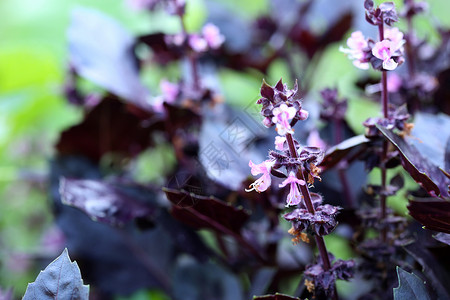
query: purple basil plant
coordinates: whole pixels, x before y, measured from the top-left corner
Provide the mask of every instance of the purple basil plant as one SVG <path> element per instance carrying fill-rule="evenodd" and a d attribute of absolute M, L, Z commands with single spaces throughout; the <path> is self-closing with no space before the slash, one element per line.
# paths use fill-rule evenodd
<path fill-rule="evenodd" d="M 262 105 L 261 114 L 264 118 L 263 123 L 266 127 L 276 126 L 277 135 L 274 142 L 276 151 L 269 151 L 269 159 L 259 164 L 249 163 L 252 175 L 263 175 L 252 184 L 247 192 L 254 190 L 259 193 L 267 190 L 271 185 L 271 173 L 273 169 L 278 173 L 281 168 L 286 174 L 282 173 L 286 179 L 278 187 L 290 189 L 286 199 L 286 207 L 295 206 L 294 210 L 285 214 L 284 218 L 292 224 L 289 233 L 294 236 L 293 241 L 297 243 L 302 240 L 308 241 L 308 235 L 314 236 L 320 255 L 315 264 L 308 265 L 304 271 L 306 288 L 317 297 L 329 297 L 333 299 L 338 299 L 335 284 L 336 279 L 349 280 L 353 275 L 354 260 L 332 262 L 333 257 L 327 250 L 323 236 L 330 234 L 337 225 L 335 217 L 341 208 L 327 204 L 322 204 L 322 197 L 318 194 L 309 192 L 309 187 L 314 185 L 314 180 L 321 180 L 319 165 L 323 158 L 323 152 L 320 148 L 304 146 L 293 137 L 294 127 L 298 121 L 305 121 L 308 117 L 308 112 L 302 108 L 302 100 L 299 93 L 297 81 L 292 90 L 280 80 L 273 88 L 264 81 L 260 91 L 262 97 L 256 102 Z"/>

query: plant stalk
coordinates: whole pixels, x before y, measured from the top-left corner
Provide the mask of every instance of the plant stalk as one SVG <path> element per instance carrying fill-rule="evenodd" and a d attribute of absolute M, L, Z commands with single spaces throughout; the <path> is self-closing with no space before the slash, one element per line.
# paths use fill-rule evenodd
<path fill-rule="evenodd" d="M 190 51 L 187 56 L 190 66 L 192 79 L 193 87 L 196 91 L 200 90 L 200 78 L 198 73 L 197 58 L 197 54 L 191 51 Z M 188 35 L 185 24 L 184 19 L 184 15 L 180 13 L 178 16 L 179 17 L 182 31 L 185 41 L 186 44 L 188 40 Z"/>
<path fill-rule="evenodd" d="M 380 165 L 381 173 L 381 189 L 383 193 L 380 197 L 380 206 L 381 212 L 380 219 L 381 223 L 386 217 L 386 205 L 387 197 L 384 192 L 386 191 L 386 182 L 387 172 L 385 162 L 387 158 L 388 148 L 388 143 L 386 139 L 383 142 Z M 387 71 L 383 70 L 382 73 L 381 83 L 382 87 L 381 95 L 382 97 L 382 110 L 384 119 L 389 117 L 388 109 L 389 103 L 388 97 L 387 78 Z M 384 40 L 384 28 L 383 21 L 378 25 L 380 41 Z M 383 227 L 382 234 L 382 238 L 383 242 L 386 242 L 387 234 L 387 229 Z"/>
<path fill-rule="evenodd" d="M 322 236 L 315 235 L 316 244 L 318 248 L 324 270 L 327 271 L 331 269 L 331 265 L 329 256 L 326 247 L 325 242 Z M 307 208 L 310 213 L 315 214 L 315 211 L 307 185 L 297 185 L 300 189 L 301 193 L 303 196 Z M 295 146 L 293 138 L 291 134 L 287 133 L 286 137 L 288 144 L 291 157 L 298 160 L 298 155 Z M 300 166 L 296 174 L 297 178 L 306 182 L 306 180 L 303 172 L 303 168 Z M 333 300 L 334 299 L 338 299 L 337 293 L 335 289 Z"/>

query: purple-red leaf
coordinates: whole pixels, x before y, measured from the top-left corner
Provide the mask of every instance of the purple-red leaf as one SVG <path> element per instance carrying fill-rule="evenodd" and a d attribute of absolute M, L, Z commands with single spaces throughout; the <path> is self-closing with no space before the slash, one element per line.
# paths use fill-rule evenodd
<path fill-rule="evenodd" d="M 105 153 L 112 153 L 121 155 L 134 157 L 151 145 L 150 134 L 156 124 L 147 127 L 136 115 L 127 110 L 126 105 L 113 98 L 106 98 L 86 115 L 83 122 L 64 131 L 61 135 L 56 147 L 59 153 L 65 155 L 81 155 L 89 158 L 94 161 L 99 161 Z"/>
<path fill-rule="evenodd" d="M 434 165 L 425 157 L 423 157 L 416 147 L 407 143 L 404 139 L 397 135 L 393 132 L 379 125 L 376 126 L 390 142 L 396 147 L 400 154 L 403 167 L 412 177 L 417 182 L 433 197 L 440 197 L 449 198 L 448 186 L 450 183 L 450 179 L 446 177 L 438 167 Z"/>
<path fill-rule="evenodd" d="M 150 198 L 151 194 L 148 190 L 148 194 L 135 192 L 136 187 L 128 187 L 110 184 L 97 180 L 65 179 L 64 177 L 60 182 L 60 193 L 64 204 L 76 207 L 83 211 L 94 220 L 114 226 L 120 226 L 136 218 L 149 216 L 153 213 L 154 209 L 149 202 L 145 203 L 143 198 Z"/>
<path fill-rule="evenodd" d="M 181 58 L 183 54 L 179 49 L 172 47 L 168 45 L 165 38 L 165 34 L 161 33 L 154 33 L 145 35 L 138 38 L 138 43 L 142 43 L 150 47 L 153 53 L 153 59 L 160 64 L 165 65 L 173 60 L 177 60 Z"/>
<path fill-rule="evenodd" d="M 422 199 L 415 199 L 409 201 L 408 209 L 411 216 L 423 225 L 428 229 L 442 232 L 446 233 L 450 233 L 450 202 L 442 200 L 438 198 L 424 198 Z"/>
<path fill-rule="evenodd" d="M 363 151 L 366 149 L 370 140 L 363 135 L 358 135 L 360 136 L 355 136 L 346 140 L 335 146 L 331 148 L 326 152 L 324 157 L 320 165 L 320 167 L 327 169 L 331 168 L 338 164 L 341 160 L 350 158 L 353 155 Z"/>
<path fill-rule="evenodd" d="M 164 188 L 167 197 L 173 204 L 171 214 L 177 219 L 197 229 L 205 228 L 214 230 L 226 234 L 239 234 L 244 224 L 248 221 L 249 215 L 245 210 L 233 207 L 213 197 L 200 196 L 183 190 L 180 191 L 166 188 Z"/>
<path fill-rule="evenodd" d="M 446 233 L 441 233 L 443 232 L 439 233 L 433 236 L 435 239 L 439 241 L 448 245 L 450 245 L 450 234 Z"/>
<path fill-rule="evenodd" d="M 264 79 L 260 90 L 260 92 L 261 96 L 270 100 L 273 100 L 274 94 L 274 90 L 271 86 L 267 84 L 265 80 Z"/>

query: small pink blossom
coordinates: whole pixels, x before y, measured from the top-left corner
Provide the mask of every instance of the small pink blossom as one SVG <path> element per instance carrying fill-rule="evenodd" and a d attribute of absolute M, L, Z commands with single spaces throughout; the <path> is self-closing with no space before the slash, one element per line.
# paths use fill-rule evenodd
<path fill-rule="evenodd" d="M 263 175 L 253 183 L 250 185 L 251 189 L 246 189 L 246 193 L 254 190 L 258 192 L 262 192 L 266 190 L 270 186 L 271 182 L 270 172 L 275 163 L 275 161 L 267 160 L 259 164 L 255 164 L 251 161 L 250 160 L 249 165 L 251 168 L 251 172 L 253 176 L 255 176 L 261 174 Z"/>
<path fill-rule="evenodd" d="M 288 184 L 290 184 L 290 191 L 287 197 L 287 202 L 286 206 L 292 206 L 300 204 L 302 197 L 298 188 L 297 184 L 302 185 L 306 185 L 305 181 L 299 179 L 295 176 L 294 172 L 290 172 L 288 178 L 283 181 L 279 186 L 280 188 L 284 187 Z"/>
<path fill-rule="evenodd" d="M 169 81 L 165 79 L 162 79 L 159 84 L 160 88 L 165 100 L 169 103 L 173 103 L 176 99 L 178 95 L 180 90 L 178 85 Z"/>
<path fill-rule="evenodd" d="M 273 111 L 274 116 L 272 120 L 276 125 L 276 129 L 279 135 L 284 135 L 287 133 L 293 133 L 293 131 L 290 125 L 290 121 L 295 117 L 296 113 L 296 109 L 293 107 L 289 107 L 285 104 L 283 103 L 278 107 L 274 108 Z"/>
<path fill-rule="evenodd" d="M 349 58 L 353 60 L 353 64 L 358 68 L 363 69 L 369 69 L 369 64 L 366 56 L 365 50 L 368 46 L 367 40 L 366 40 L 361 31 L 355 31 L 350 36 L 347 41 L 347 46 L 350 48 L 344 48 L 341 46 L 339 50 L 349 56 Z"/>
<path fill-rule="evenodd" d="M 189 44 L 192 49 L 197 52 L 204 52 L 208 50 L 208 44 L 206 40 L 202 37 L 201 36 L 196 34 L 193 34 L 189 36 Z"/>
<path fill-rule="evenodd" d="M 399 29 L 395 27 L 391 28 L 386 28 L 384 32 L 384 39 L 387 39 L 391 41 L 391 50 L 394 51 L 401 50 L 405 42 L 403 33 L 399 31 Z"/>
<path fill-rule="evenodd" d="M 169 82 L 168 80 L 164 79 L 163 78 L 160 82 L 160 88 L 162 93 L 163 94 L 154 98 L 152 107 L 156 112 L 163 113 L 164 111 L 164 102 L 171 104 L 174 103 L 179 93 L 179 87 L 177 84 Z"/>
<path fill-rule="evenodd" d="M 388 75 L 391 75 L 387 77 L 387 88 L 389 92 L 398 92 L 400 89 L 402 85 L 402 80 L 400 76 L 394 72 L 391 72 L 393 73 Z"/>
<path fill-rule="evenodd" d="M 383 60 L 383 68 L 386 70 L 394 70 L 397 66 L 398 64 L 392 58 L 393 55 L 395 51 L 394 44 L 389 40 L 383 40 L 381 41 L 376 43 L 374 47 L 372 49 L 372 54 L 379 59 Z"/>
<path fill-rule="evenodd" d="M 307 119 L 309 115 L 309 112 L 303 109 L 300 109 L 299 113 L 298 111 L 298 118 L 303 121 Z"/>
<path fill-rule="evenodd" d="M 276 136 L 275 139 L 275 146 L 276 150 L 278 150 L 283 151 L 285 147 L 284 146 L 284 145 L 286 141 L 286 137 L 282 136 Z"/>
<path fill-rule="evenodd" d="M 219 29 L 214 25 L 210 23 L 208 23 L 203 27 L 202 31 L 203 37 L 206 41 L 208 45 L 211 49 L 216 49 L 220 47 L 223 43 L 225 40 L 225 36 L 221 35 Z"/>

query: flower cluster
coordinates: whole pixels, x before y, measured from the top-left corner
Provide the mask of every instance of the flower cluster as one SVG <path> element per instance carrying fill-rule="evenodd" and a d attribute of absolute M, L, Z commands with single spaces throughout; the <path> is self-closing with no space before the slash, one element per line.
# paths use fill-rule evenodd
<path fill-rule="evenodd" d="M 353 32 L 347 41 L 347 45 L 349 48 L 340 47 L 340 51 L 348 55 L 349 58 L 353 60 L 353 64 L 360 69 L 368 69 L 370 64 L 371 64 L 373 68 L 380 70 L 394 70 L 404 61 L 403 56 L 404 48 L 403 46 L 405 42 L 403 33 L 399 31 L 397 27 L 386 28 L 384 32 L 384 39 L 378 42 L 365 38 L 361 31 Z"/>
<path fill-rule="evenodd" d="M 321 91 L 321 95 L 324 100 L 321 107 L 320 118 L 326 121 L 335 120 L 343 120 L 346 114 L 348 105 L 347 99 L 338 99 L 338 93 L 337 89 L 327 88 Z"/>
<path fill-rule="evenodd" d="M 403 33 L 399 31 L 395 26 L 381 30 L 383 36 L 380 41 L 376 42 L 374 40 L 365 38 L 361 31 L 353 32 L 347 42 L 348 49 L 341 47 L 340 51 L 348 55 L 349 58 L 353 60 L 353 64 L 360 69 L 368 69 L 370 64 L 374 69 L 381 70 L 395 70 L 404 60 L 403 55 L 405 42 Z M 383 28 L 384 23 L 391 27 L 398 19 L 393 3 L 389 2 L 384 3 L 375 9 L 373 5 L 373 1 L 365 1 L 366 13 L 366 18 L 369 23 Z"/>
<path fill-rule="evenodd" d="M 398 21 L 398 17 L 396 12 L 394 2 L 387 2 L 381 3 L 378 7 L 374 8 L 374 2 L 371 0 L 365 0 L 364 5 L 366 12 L 366 20 L 371 24 L 377 26 L 381 25 L 384 23 L 389 26 Z"/>
<path fill-rule="evenodd" d="M 307 266 L 305 272 L 305 285 L 310 292 L 314 292 L 316 298 L 321 299 L 327 297 L 333 297 L 334 291 L 334 284 L 337 279 L 348 280 L 353 277 L 353 271 L 356 263 L 352 260 L 345 261 L 338 258 L 333 264 L 329 270 L 324 270 L 321 263 L 312 264 Z M 327 255 L 332 256 L 332 254 L 330 253 Z M 319 289 L 315 288 L 319 286 Z"/>
<path fill-rule="evenodd" d="M 290 221 L 293 227 L 292 235 L 296 236 L 297 235 L 302 232 L 305 232 L 314 235 L 322 236 L 327 235 L 333 231 L 337 224 L 335 218 L 338 212 L 342 208 L 326 204 L 324 205 L 319 205 L 317 202 L 317 206 L 314 214 L 310 213 L 306 207 L 294 209 L 295 210 L 284 215 L 284 218 L 288 221 Z"/>
<path fill-rule="evenodd" d="M 262 104 L 261 115 L 264 116 L 263 124 L 267 127 L 271 127 L 276 125 L 276 129 L 279 135 L 283 137 L 287 133 L 293 133 L 292 126 L 299 120 L 306 120 L 308 117 L 308 112 L 302 109 L 301 100 L 297 82 L 292 90 L 288 88 L 286 84 L 283 84 L 281 79 L 274 87 L 269 86 L 264 80 L 261 89 L 261 97 L 257 102 L 258 104 Z"/>
<path fill-rule="evenodd" d="M 366 137 L 370 138 L 371 137 L 379 136 L 380 134 L 375 125 L 380 125 L 388 129 L 395 130 L 402 136 L 409 135 L 414 126 L 414 123 L 408 123 L 407 120 L 410 119 L 410 115 L 407 111 L 406 104 L 396 108 L 392 107 L 389 107 L 389 118 L 384 118 L 376 117 L 368 118 L 363 124 L 366 128 Z"/>
<path fill-rule="evenodd" d="M 196 33 L 188 34 L 181 33 L 172 35 L 166 35 L 165 38 L 166 43 L 175 47 L 179 47 L 186 46 L 191 50 L 198 53 L 206 52 L 210 50 L 214 50 L 220 48 L 224 41 L 225 41 L 225 37 L 221 34 L 219 29 L 215 25 L 211 23 L 206 23 L 202 29 L 201 34 Z"/>

